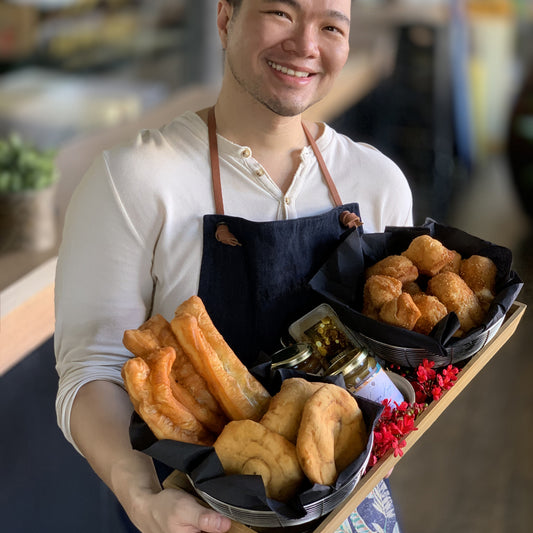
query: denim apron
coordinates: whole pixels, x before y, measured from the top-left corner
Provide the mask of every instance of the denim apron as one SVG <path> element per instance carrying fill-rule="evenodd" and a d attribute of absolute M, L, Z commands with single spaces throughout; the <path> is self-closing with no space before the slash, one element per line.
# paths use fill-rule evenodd
<path fill-rule="evenodd" d="M 279 348 L 279 339 L 287 331 L 290 324 L 322 301 L 308 288 L 307 283 L 350 230 L 361 231 L 358 205 L 354 203 L 343 205 L 315 141 L 304 125 L 304 131 L 316 157 L 327 185 L 335 207 L 325 214 L 288 220 L 264 222 L 253 222 L 240 218 L 228 216 L 224 214 L 214 111 L 210 109 L 208 124 L 211 166 L 216 214 L 203 216 L 203 252 L 198 293 L 217 328 L 241 360 L 248 366 L 253 364 L 261 351 L 271 354 L 273 350 Z M 340 527 L 339 532 L 399 532 L 393 503 L 386 483 L 381 482 Z"/>

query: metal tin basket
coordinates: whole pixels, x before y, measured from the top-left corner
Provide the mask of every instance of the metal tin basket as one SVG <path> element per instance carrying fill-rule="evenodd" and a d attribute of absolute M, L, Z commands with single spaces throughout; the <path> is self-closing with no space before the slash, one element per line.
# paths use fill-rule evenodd
<path fill-rule="evenodd" d="M 228 504 L 197 488 L 189 476 L 189 479 L 199 496 L 215 510 L 237 522 L 253 527 L 285 527 L 305 524 L 328 514 L 348 497 L 360 480 L 369 460 L 373 442 L 373 431 L 370 436 L 371 445 L 367 447 L 367 455 L 361 467 L 354 476 L 349 479 L 342 487 L 330 494 L 313 502 L 303 505 L 306 513 L 302 518 L 287 518 L 271 510 L 252 510 Z"/>
<path fill-rule="evenodd" d="M 358 340 L 370 351 L 379 358 L 391 363 L 404 367 L 416 368 L 426 359 L 435 363 L 436 368 L 460 362 L 472 356 L 487 344 L 496 334 L 503 323 L 504 317 L 503 317 L 488 329 L 462 341 L 455 346 L 451 346 L 446 349 L 448 357 L 445 357 L 440 354 L 434 353 L 422 348 L 402 347 L 388 344 L 369 337 L 360 332 L 356 333 Z"/>

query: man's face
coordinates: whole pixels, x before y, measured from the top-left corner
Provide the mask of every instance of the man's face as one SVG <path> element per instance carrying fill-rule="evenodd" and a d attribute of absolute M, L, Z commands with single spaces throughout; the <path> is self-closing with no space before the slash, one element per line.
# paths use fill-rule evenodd
<path fill-rule="evenodd" d="M 222 38 L 226 51 L 226 76 L 232 75 L 245 93 L 277 114 L 283 116 L 293 116 L 299 114 L 326 95 L 337 75 L 345 64 L 349 51 L 350 8 L 351 0 L 244 0 L 237 12 L 233 12 L 227 28 L 227 38 L 222 32 Z"/>

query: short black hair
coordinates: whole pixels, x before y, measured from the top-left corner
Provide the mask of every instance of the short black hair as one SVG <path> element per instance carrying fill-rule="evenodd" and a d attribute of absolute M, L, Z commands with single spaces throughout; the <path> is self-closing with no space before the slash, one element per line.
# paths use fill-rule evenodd
<path fill-rule="evenodd" d="M 228 3 L 236 10 L 241 6 L 242 2 L 242 0 L 228 0 Z"/>

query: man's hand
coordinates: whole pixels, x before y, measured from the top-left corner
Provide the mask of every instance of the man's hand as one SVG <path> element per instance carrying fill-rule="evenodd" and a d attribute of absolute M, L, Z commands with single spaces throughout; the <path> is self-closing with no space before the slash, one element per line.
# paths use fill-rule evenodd
<path fill-rule="evenodd" d="M 167 488 L 158 493 L 148 495 L 141 500 L 131 512 L 132 522 L 144 533 L 192 533 L 202 531 L 209 533 L 225 533 L 231 526 L 231 520 L 210 509 L 198 503 L 194 497 L 179 489 Z"/>
<path fill-rule="evenodd" d="M 110 382 L 96 381 L 87 384 L 78 391 L 72 412 L 71 423 L 73 436 L 81 451 L 94 470 L 113 492 L 134 524 L 144 533 L 194 533 L 200 531 L 211 533 L 225 533 L 231 526 L 231 520 L 202 505 L 191 495 L 180 489 L 166 489 L 162 490 L 152 460 L 148 455 L 132 449 L 129 439 L 128 431 L 132 408 L 128 395 L 122 388 Z"/>

